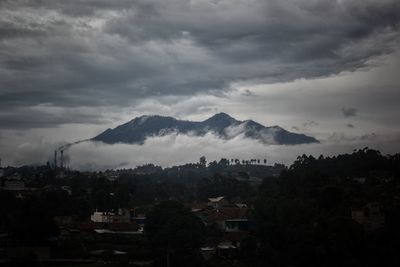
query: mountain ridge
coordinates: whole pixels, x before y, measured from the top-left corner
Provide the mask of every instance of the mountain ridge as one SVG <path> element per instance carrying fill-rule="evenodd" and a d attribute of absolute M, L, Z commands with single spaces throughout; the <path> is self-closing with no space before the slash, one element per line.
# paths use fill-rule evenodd
<path fill-rule="evenodd" d="M 157 115 L 145 115 L 137 117 L 112 129 L 110 128 L 90 140 L 94 141 L 98 141 L 109 144 L 122 143 L 139 144 L 143 144 L 147 138 L 155 136 L 162 136 L 173 133 L 184 134 L 191 134 L 197 136 L 203 136 L 208 133 L 214 133 L 219 137 L 228 140 L 242 134 L 246 138 L 254 139 L 264 144 L 271 144 L 290 145 L 310 143 L 319 143 L 319 141 L 313 137 L 302 134 L 290 132 L 276 125 L 268 127 L 252 120 L 247 120 L 243 121 L 237 120 L 226 113 L 220 112 L 205 120 L 199 121 L 179 120 L 173 117 Z"/>

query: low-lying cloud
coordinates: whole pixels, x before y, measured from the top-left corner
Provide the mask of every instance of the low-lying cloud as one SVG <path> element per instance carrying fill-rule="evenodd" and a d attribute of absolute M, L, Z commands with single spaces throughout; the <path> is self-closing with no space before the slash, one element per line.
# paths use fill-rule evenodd
<path fill-rule="evenodd" d="M 208 161 L 217 160 L 223 158 L 244 160 L 253 158 L 268 159 L 268 164 L 283 163 L 289 166 L 299 155 L 308 154 L 318 157 L 321 153 L 325 156 L 343 153 L 350 153 L 355 149 L 360 149 L 368 146 L 372 148 L 381 150 L 383 154 L 390 153 L 397 153 L 400 149 L 399 135 L 389 136 L 384 136 L 373 134 L 358 136 L 350 136 L 338 133 L 333 134 L 325 140 L 318 144 L 288 145 L 266 145 L 252 139 L 246 138 L 240 134 L 229 140 L 222 139 L 211 133 L 201 136 L 196 136 L 172 133 L 167 135 L 148 138 L 143 145 L 129 144 L 119 144 L 111 145 L 98 142 L 84 142 L 73 145 L 64 152 L 67 165 L 72 169 L 85 170 L 99 170 L 119 168 L 133 168 L 141 164 L 153 163 L 164 167 L 194 162 L 198 162 L 199 158 L 204 155 Z M 55 149 L 65 144 L 48 142 L 44 137 L 17 144 L 9 144 L 10 140 L 6 139 L 0 139 L 3 157 L 3 165 L 46 164 L 47 160 L 52 164 Z"/>
<path fill-rule="evenodd" d="M 206 156 L 208 161 L 217 160 L 221 158 L 236 159 L 267 158 L 268 164 L 281 163 L 289 165 L 301 154 L 310 154 L 317 157 L 321 154 L 326 155 L 335 155 L 341 153 L 350 153 L 355 149 L 359 149 L 371 144 L 369 138 L 364 137 L 354 138 L 338 138 L 325 141 L 320 144 L 288 145 L 264 145 L 259 142 L 239 135 L 230 140 L 224 140 L 210 133 L 204 136 L 197 136 L 170 134 L 168 135 L 148 138 L 143 145 L 125 144 L 110 145 L 99 142 L 85 142 L 72 146 L 65 154 L 69 160 L 68 164 L 72 169 L 85 170 L 99 170 L 119 168 L 129 168 L 148 163 L 153 163 L 165 167 L 199 161 L 200 156 Z M 52 151 L 48 149 L 48 144 L 44 143 L 30 146 L 26 144 L 19 148 L 19 156 L 25 155 L 30 156 L 34 153 L 43 160 L 52 159 Z M 373 148 L 382 149 L 382 153 L 393 153 L 400 148 L 400 144 L 396 146 L 389 145 L 388 141 L 384 139 L 377 141 L 375 135 Z M 21 157 L 18 162 L 23 163 Z"/>

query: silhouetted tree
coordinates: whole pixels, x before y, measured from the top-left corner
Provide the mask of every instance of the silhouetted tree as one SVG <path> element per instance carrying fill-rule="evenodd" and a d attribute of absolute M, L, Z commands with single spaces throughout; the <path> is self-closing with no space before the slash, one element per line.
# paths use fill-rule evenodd
<path fill-rule="evenodd" d="M 146 235 L 153 246 L 165 251 L 167 255 L 167 266 L 169 266 L 171 261 L 173 266 L 187 266 L 188 262 L 182 262 L 183 255 L 191 255 L 190 264 L 192 266 L 196 266 L 198 260 L 195 255 L 198 255 L 198 248 L 205 242 L 205 229 L 204 225 L 200 219 L 191 213 L 191 211 L 178 202 L 174 201 L 165 201 L 155 206 L 147 215 L 145 230 Z M 174 257 L 175 254 L 179 255 L 179 259 Z"/>
<path fill-rule="evenodd" d="M 205 156 L 201 156 L 200 159 L 200 165 L 204 167 L 206 167 L 206 162 L 207 164 L 206 157 Z"/>

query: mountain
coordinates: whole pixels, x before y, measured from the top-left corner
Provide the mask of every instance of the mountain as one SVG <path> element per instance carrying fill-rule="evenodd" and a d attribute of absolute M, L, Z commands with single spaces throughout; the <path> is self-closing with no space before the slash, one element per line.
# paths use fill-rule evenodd
<path fill-rule="evenodd" d="M 172 117 L 167 117 L 155 115 L 153 116 L 144 116 L 138 117 L 113 129 L 108 129 L 90 140 L 99 141 L 110 144 L 121 143 L 130 143 L 143 144 L 146 138 L 153 136 L 163 136 L 171 133 L 188 134 L 202 136 L 210 132 L 215 134 L 224 139 L 231 139 L 239 135 L 241 135 L 247 138 L 255 139 L 265 144 L 280 144 L 289 145 L 311 143 L 318 143 L 319 141 L 312 137 L 302 134 L 292 133 L 278 126 L 266 127 L 252 120 L 240 121 L 233 118 L 225 113 L 218 113 L 206 120 L 199 122 L 192 121 L 178 120 Z"/>

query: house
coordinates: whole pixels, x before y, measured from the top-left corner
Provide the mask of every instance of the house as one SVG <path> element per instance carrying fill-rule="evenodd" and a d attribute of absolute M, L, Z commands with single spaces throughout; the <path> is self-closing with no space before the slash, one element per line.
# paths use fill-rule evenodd
<path fill-rule="evenodd" d="M 114 216 L 114 213 L 108 212 L 99 212 L 96 210 L 91 216 L 91 221 L 98 223 L 111 223 L 112 221 L 112 216 Z"/>
<path fill-rule="evenodd" d="M 383 206 L 377 202 L 371 202 L 367 204 L 361 209 L 352 209 L 351 214 L 352 219 L 363 226 L 367 231 L 373 231 L 378 229 L 384 226 L 385 222 L 385 214 L 383 210 Z"/>
<path fill-rule="evenodd" d="M 201 254 L 206 261 L 211 260 L 214 255 L 215 255 L 216 249 L 215 247 L 202 247 L 200 250 Z"/>
<path fill-rule="evenodd" d="M 61 190 L 65 191 L 70 197 L 72 195 L 72 191 L 70 187 L 68 186 L 61 186 Z"/>
<path fill-rule="evenodd" d="M 6 179 L 4 183 L 4 188 L 2 189 L 13 191 L 17 191 L 24 190 L 25 188 L 25 184 L 23 180 L 17 177 L 13 177 Z"/>
<path fill-rule="evenodd" d="M 110 212 L 103 212 L 95 211 L 91 216 L 91 221 L 101 223 L 117 223 L 130 222 L 130 211 L 126 209 L 118 209 L 118 213 Z"/>
<path fill-rule="evenodd" d="M 53 219 L 57 226 L 61 227 L 69 225 L 78 221 L 77 217 L 73 216 L 54 216 Z"/>
<path fill-rule="evenodd" d="M 208 214 L 205 217 L 205 221 L 203 222 L 207 225 L 211 225 L 213 224 L 223 231 L 225 231 L 226 226 L 225 222 L 228 217 L 227 215 L 223 213 L 218 210 L 212 210 L 206 213 Z"/>
<path fill-rule="evenodd" d="M 207 209 L 199 212 L 198 216 L 203 220 L 206 225 L 215 224 L 224 232 L 243 231 L 249 231 L 249 221 L 247 216 L 249 209 L 247 208 L 240 208 L 236 206 L 226 206 L 218 209 Z"/>
<path fill-rule="evenodd" d="M 233 232 L 248 231 L 250 227 L 249 224 L 249 219 L 245 218 L 241 218 L 237 219 L 229 219 L 225 220 L 225 232 Z"/>
<path fill-rule="evenodd" d="M 216 248 L 216 252 L 219 257 L 224 259 L 228 259 L 235 258 L 237 251 L 237 247 L 230 242 L 220 242 Z"/>
<path fill-rule="evenodd" d="M 236 203 L 235 206 L 237 206 L 237 207 L 242 209 L 247 208 L 247 204 L 241 203 Z"/>
<path fill-rule="evenodd" d="M 225 232 L 224 234 L 222 243 L 227 244 L 229 244 L 237 248 L 241 246 L 242 241 L 247 237 L 249 236 L 249 233 L 245 231 L 240 231 L 238 232 Z"/>
<path fill-rule="evenodd" d="M 213 207 L 215 209 L 217 209 L 229 204 L 229 203 L 225 198 L 224 196 L 220 196 L 218 197 L 212 198 L 208 198 L 209 202 L 208 201 L 208 206 Z"/>
<path fill-rule="evenodd" d="M 146 216 L 143 214 L 138 214 L 137 216 L 133 217 L 132 216 L 132 221 L 136 223 L 141 227 L 144 228 L 146 221 Z"/>

